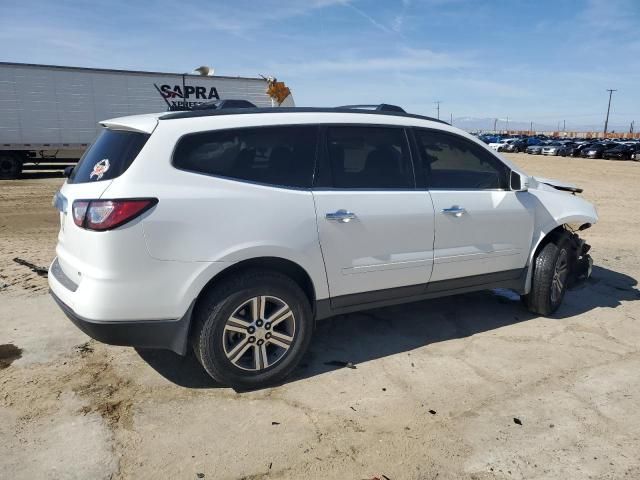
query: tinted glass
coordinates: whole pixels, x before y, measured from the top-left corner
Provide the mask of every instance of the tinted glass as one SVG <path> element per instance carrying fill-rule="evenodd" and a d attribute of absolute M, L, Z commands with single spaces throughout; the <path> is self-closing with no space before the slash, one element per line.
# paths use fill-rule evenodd
<path fill-rule="evenodd" d="M 422 159 L 423 170 L 428 188 L 454 189 L 507 189 L 508 168 L 491 154 L 472 142 L 457 135 L 425 130 L 416 130 L 417 145 Z"/>
<path fill-rule="evenodd" d="M 328 153 L 332 176 L 332 186 L 336 188 L 357 189 L 380 189 L 413 188 L 414 182 L 413 171 L 404 130 L 400 128 L 370 127 L 329 127 L 327 131 Z"/>
<path fill-rule="evenodd" d="M 317 126 L 288 126 L 286 127 L 259 127 L 198 133 L 185 136 L 179 142 L 175 150 L 173 163 L 174 167 L 199 173 L 281 186 L 310 188 L 312 181 L 316 150 Z"/>
<path fill-rule="evenodd" d="M 94 143 L 90 146 L 74 169 L 67 183 L 84 183 L 98 181 L 110 180 L 119 176 L 129 167 L 149 138 L 148 134 L 133 132 L 104 129 L 99 135 Z"/>

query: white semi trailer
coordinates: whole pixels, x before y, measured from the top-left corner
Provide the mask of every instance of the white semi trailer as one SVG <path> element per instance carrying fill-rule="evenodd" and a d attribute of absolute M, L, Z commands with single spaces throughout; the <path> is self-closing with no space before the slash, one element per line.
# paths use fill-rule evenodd
<path fill-rule="evenodd" d="M 0 62 L 0 179 L 18 178 L 23 170 L 46 169 L 59 169 L 76 161 L 97 135 L 100 128 L 98 121 L 121 116 L 170 110 L 186 110 L 202 103 L 228 99 L 246 100 L 259 107 L 277 106 L 267 92 L 270 83 L 264 78 L 233 77 L 69 67 Z M 295 106 L 290 94 L 280 105 L 284 107 Z"/>

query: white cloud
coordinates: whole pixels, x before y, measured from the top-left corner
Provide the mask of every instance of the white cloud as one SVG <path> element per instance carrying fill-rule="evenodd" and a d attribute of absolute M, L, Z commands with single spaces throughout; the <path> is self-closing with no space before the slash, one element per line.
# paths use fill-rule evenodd
<path fill-rule="evenodd" d="M 392 72 L 430 70 L 459 69 L 473 66 L 474 62 L 462 57 L 437 52 L 427 49 L 414 49 L 404 48 L 396 55 L 373 57 L 355 57 L 321 60 L 309 62 L 301 62 L 290 64 L 277 64 L 273 66 L 274 70 L 292 75 L 298 73 L 307 74 L 311 72 L 316 73 L 341 73 L 375 71 L 387 71 Z"/>

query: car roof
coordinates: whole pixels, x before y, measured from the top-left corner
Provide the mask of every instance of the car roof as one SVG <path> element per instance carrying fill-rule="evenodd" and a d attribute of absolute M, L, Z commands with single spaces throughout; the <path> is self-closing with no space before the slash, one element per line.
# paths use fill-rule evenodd
<path fill-rule="evenodd" d="M 370 110 L 372 109 L 356 106 L 347 106 L 343 107 L 324 108 L 320 107 L 290 107 L 254 108 L 229 109 L 215 110 L 197 110 L 177 112 L 168 112 L 158 118 L 161 120 L 167 120 L 202 117 L 213 116 L 236 115 L 261 114 L 270 113 L 330 113 L 362 114 L 414 118 L 432 121 L 448 125 L 449 123 L 439 119 L 431 117 L 392 110 Z"/>

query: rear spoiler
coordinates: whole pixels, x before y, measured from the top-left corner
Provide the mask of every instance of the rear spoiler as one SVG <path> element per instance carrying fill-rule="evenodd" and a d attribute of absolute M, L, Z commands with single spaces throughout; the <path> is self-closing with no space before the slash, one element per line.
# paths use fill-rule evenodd
<path fill-rule="evenodd" d="M 148 114 L 127 116 L 106 120 L 99 122 L 103 127 L 115 130 L 120 130 L 150 134 L 154 131 L 158 123 L 159 117 L 165 113 L 157 113 L 155 114 Z"/>

